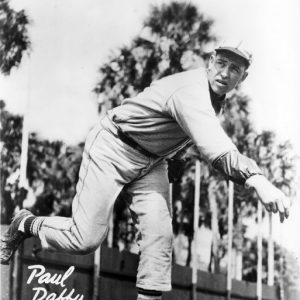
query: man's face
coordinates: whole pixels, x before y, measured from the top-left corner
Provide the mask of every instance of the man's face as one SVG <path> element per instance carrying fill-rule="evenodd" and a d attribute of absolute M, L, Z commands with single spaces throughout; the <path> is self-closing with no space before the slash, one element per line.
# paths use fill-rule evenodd
<path fill-rule="evenodd" d="M 223 52 L 211 56 L 210 58 L 208 70 L 208 79 L 210 83 L 212 89 L 216 94 L 221 95 L 225 94 L 233 89 L 247 77 L 246 67 L 243 59 L 236 55 L 232 53 L 228 52 Z"/>

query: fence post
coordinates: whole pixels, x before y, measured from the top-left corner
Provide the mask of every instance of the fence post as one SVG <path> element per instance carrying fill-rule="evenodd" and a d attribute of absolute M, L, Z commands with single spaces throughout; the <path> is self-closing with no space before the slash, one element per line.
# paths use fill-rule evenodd
<path fill-rule="evenodd" d="M 28 142 L 29 137 L 28 124 L 28 119 L 27 112 L 25 112 L 23 118 L 22 138 L 21 147 L 20 169 L 19 187 L 26 187 L 27 189 L 27 171 L 28 151 Z M 28 110 L 28 109 L 29 108 L 25 109 Z M 21 208 L 23 207 L 18 207 Z"/>
<path fill-rule="evenodd" d="M 192 266 L 192 299 L 195 300 L 197 299 L 197 272 L 198 268 L 197 263 L 197 257 L 198 237 L 197 239 L 198 233 L 197 235 L 199 224 L 199 215 L 200 193 L 200 175 L 201 169 L 200 160 L 197 159 L 195 163 L 195 182 L 194 203 L 194 210 L 193 237 L 193 254 L 192 259 L 193 257 Z"/>
<path fill-rule="evenodd" d="M 273 233 L 273 217 L 272 213 L 269 213 L 269 228 L 268 247 L 268 284 L 269 286 L 273 286 L 274 284 L 274 252 Z"/>
<path fill-rule="evenodd" d="M 114 224 L 114 220 L 113 222 L 114 216 L 114 210 L 112 210 L 110 215 L 109 218 L 108 230 L 107 241 L 107 246 L 110 248 L 114 247 L 113 246 L 113 238 Z"/>
<path fill-rule="evenodd" d="M 258 199 L 258 212 L 257 210 L 258 218 L 258 228 L 257 247 L 257 254 L 258 258 L 257 263 L 257 287 L 256 292 L 257 300 L 262 300 L 262 205 L 260 201 Z"/>
<path fill-rule="evenodd" d="M 173 183 L 170 182 L 169 185 L 169 203 L 172 204 L 173 202 Z"/>
<path fill-rule="evenodd" d="M 228 252 L 227 273 L 227 300 L 231 299 L 232 279 L 232 249 L 233 229 L 233 206 L 234 186 L 232 181 L 229 181 L 228 190 Z"/>
<path fill-rule="evenodd" d="M 29 119 L 30 107 L 31 80 L 31 66 L 29 62 L 28 73 L 27 92 L 27 96 L 25 101 L 25 108 L 23 118 L 22 131 L 21 150 L 20 165 L 19 188 L 23 187 L 27 189 L 28 188 L 27 175 L 28 153 L 29 141 Z M 23 206 L 23 199 L 22 198 L 21 208 L 19 204 L 17 208 L 21 209 Z"/>
<path fill-rule="evenodd" d="M 101 260 L 100 262 L 101 244 L 96 250 L 94 254 L 94 261 L 93 280 L 93 300 L 98 300 L 100 299 L 99 292 L 99 286 L 100 270 L 100 266 Z"/>
<path fill-rule="evenodd" d="M 268 249 L 268 285 L 274 285 L 274 252 L 273 233 L 273 214 L 271 213 L 269 213 L 269 230 Z"/>

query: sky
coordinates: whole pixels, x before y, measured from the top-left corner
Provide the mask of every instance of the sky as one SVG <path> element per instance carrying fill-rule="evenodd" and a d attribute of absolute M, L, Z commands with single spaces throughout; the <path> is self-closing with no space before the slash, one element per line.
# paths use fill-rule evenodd
<path fill-rule="evenodd" d="M 0 76 L 0 97 L 5 100 L 8 111 L 21 114 L 27 111 L 28 122 L 30 131 L 38 132 L 40 136 L 53 140 L 62 140 L 69 144 L 74 144 L 83 141 L 88 131 L 97 120 L 97 98 L 92 91 L 98 79 L 98 69 L 108 58 L 112 51 L 123 45 L 129 44 L 133 37 L 140 33 L 143 27 L 143 21 L 148 14 L 150 5 L 171 1 L 145 0 L 112 0 L 108 1 L 102 0 L 43 0 L 12 0 L 10 5 L 17 10 L 24 8 L 31 20 L 29 35 L 32 43 L 30 55 L 26 55 L 18 69 L 13 69 L 10 76 Z M 200 11 L 214 20 L 213 31 L 221 39 L 234 37 L 242 40 L 250 48 L 254 58 L 248 77 L 243 86 L 243 91 L 253 99 L 251 106 L 253 121 L 258 130 L 269 129 L 277 133 L 279 140 L 289 139 L 294 146 L 296 153 L 300 153 L 300 130 L 298 89 L 300 85 L 299 69 L 300 65 L 298 57 L 300 50 L 300 2 L 296 0 L 198 0 L 191 2 L 198 6 Z M 300 229 L 300 223 L 295 216 L 285 226 L 287 232 L 296 226 Z M 283 242 L 300 252 L 300 246 L 296 245 L 289 234 Z M 300 213 L 299 204 L 295 210 Z"/>

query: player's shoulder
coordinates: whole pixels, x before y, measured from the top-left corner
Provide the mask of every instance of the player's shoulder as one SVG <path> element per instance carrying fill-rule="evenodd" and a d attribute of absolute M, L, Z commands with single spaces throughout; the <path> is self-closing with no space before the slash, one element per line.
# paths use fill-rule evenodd
<path fill-rule="evenodd" d="M 164 77 L 152 83 L 152 87 L 164 92 L 168 97 L 179 90 L 185 89 L 189 89 L 193 87 L 199 92 L 207 89 L 207 74 L 205 68 L 198 68 L 196 69 L 190 70 L 177 73 Z"/>
<path fill-rule="evenodd" d="M 177 87 L 179 86 L 183 86 L 189 84 L 206 82 L 207 80 L 207 74 L 205 68 L 196 68 L 198 69 L 194 69 L 177 73 L 164 77 L 160 80 L 163 82 L 169 82 L 173 84 L 176 83 Z"/>

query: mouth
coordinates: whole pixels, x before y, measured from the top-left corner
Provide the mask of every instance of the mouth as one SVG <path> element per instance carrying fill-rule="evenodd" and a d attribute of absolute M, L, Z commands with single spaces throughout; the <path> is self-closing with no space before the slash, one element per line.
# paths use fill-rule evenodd
<path fill-rule="evenodd" d="M 226 81 L 218 79 L 216 79 L 216 82 L 219 86 L 226 87 L 228 83 Z"/>

